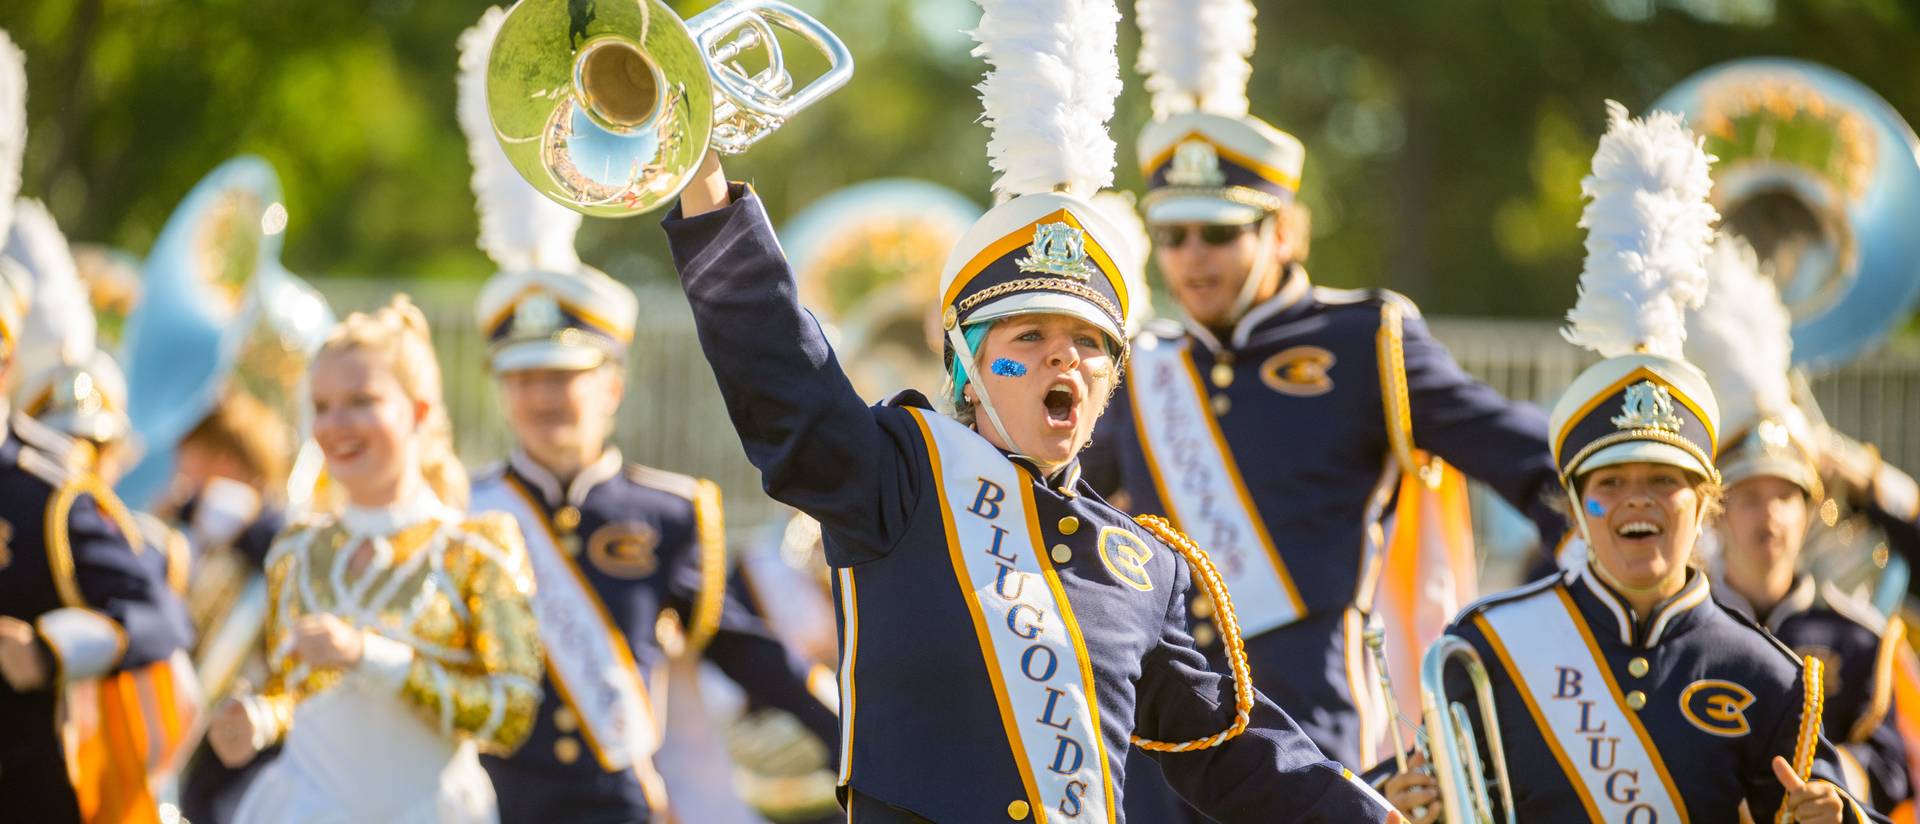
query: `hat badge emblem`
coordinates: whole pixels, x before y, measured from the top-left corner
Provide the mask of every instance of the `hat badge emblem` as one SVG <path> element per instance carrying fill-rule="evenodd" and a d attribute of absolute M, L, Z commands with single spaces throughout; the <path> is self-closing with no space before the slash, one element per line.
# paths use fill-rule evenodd
<path fill-rule="evenodd" d="M 1672 398 L 1668 389 L 1651 381 L 1643 381 L 1628 387 L 1621 415 L 1612 418 L 1611 423 L 1619 429 L 1657 429 L 1678 433 L 1684 422 L 1675 412 Z"/>
<path fill-rule="evenodd" d="M 1780 421 L 1770 418 L 1761 420 L 1755 427 L 1755 438 L 1762 448 L 1769 451 L 1784 451 L 1791 447 L 1791 436 L 1786 426 Z"/>
<path fill-rule="evenodd" d="M 549 335 L 561 325 L 561 312 L 558 303 L 551 295 L 542 294 L 527 298 L 518 304 L 514 309 L 513 331 L 516 336 L 533 337 Z"/>
<path fill-rule="evenodd" d="M 1226 176 L 1222 170 L 1218 152 L 1212 144 L 1201 140 L 1187 140 L 1179 145 L 1174 152 L 1171 165 L 1165 176 L 1166 182 L 1172 185 L 1206 187 L 1225 185 Z"/>
<path fill-rule="evenodd" d="M 1084 282 L 1091 280 L 1093 272 L 1085 247 L 1085 232 L 1064 222 L 1040 224 L 1036 229 L 1033 241 L 1027 249 L 1028 256 L 1015 261 L 1019 271 L 1064 277 Z"/>

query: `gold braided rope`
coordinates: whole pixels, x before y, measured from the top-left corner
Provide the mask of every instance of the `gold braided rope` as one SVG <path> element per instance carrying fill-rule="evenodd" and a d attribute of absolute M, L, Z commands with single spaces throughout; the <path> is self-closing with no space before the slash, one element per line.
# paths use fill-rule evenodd
<path fill-rule="evenodd" d="M 1240 735 L 1248 727 L 1254 700 L 1250 670 L 1235 610 L 1224 581 L 1204 550 L 1162 516 L 1143 515 L 1135 518 L 1137 522 L 1181 555 L 1189 564 L 1205 595 L 1212 600 L 1235 687 L 1236 714 L 1233 724 L 1224 731 L 1207 737 L 1176 743 L 1155 741 L 1135 735 L 1131 737 L 1132 743 L 1146 750 L 1164 752 L 1187 752 L 1215 747 Z"/>

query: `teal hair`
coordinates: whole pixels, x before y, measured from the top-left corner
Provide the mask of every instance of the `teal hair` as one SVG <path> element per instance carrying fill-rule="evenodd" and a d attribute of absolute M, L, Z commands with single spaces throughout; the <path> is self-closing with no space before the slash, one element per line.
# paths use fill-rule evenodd
<path fill-rule="evenodd" d="M 950 372 L 953 386 L 951 402 L 957 407 L 965 405 L 963 390 L 969 379 L 968 364 L 963 364 L 961 353 L 955 352 L 950 360 Z M 965 326 L 962 330 L 963 337 L 969 349 L 977 356 L 979 349 L 994 321 L 986 321 Z"/>

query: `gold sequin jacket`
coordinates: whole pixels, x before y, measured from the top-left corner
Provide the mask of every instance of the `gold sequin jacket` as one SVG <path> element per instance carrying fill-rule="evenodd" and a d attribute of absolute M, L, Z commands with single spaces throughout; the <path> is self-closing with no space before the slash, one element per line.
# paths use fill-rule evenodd
<path fill-rule="evenodd" d="M 268 740 L 277 741 L 288 731 L 297 703 L 333 686 L 348 674 L 339 668 L 312 668 L 292 656 L 294 623 L 304 615 L 330 613 L 369 633 L 359 671 L 384 664 L 405 699 L 446 735 L 470 738 L 481 751 L 505 755 L 526 739 L 541 699 L 541 647 L 529 600 L 534 584 L 523 541 L 511 516 L 493 512 L 467 516 L 435 505 L 426 515 L 324 516 L 288 527 L 276 540 L 267 560 L 269 607 L 265 639 L 270 673 L 259 699 L 267 717 Z M 373 558 L 358 575 L 350 573 L 350 559 L 361 540 L 372 542 Z"/>

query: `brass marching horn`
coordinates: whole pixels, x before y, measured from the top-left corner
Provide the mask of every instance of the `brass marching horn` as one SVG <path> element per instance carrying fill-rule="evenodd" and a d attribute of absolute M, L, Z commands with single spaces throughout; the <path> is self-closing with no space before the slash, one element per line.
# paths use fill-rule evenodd
<path fill-rule="evenodd" d="M 1501 734 L 1496 722 L 1494 699 L 1488 673 L 1477 651 L 1466 640 L 1443 634 L 1425 651 L 1420 672 L 1420 698 L 1422 721 L 1417 747 L 1424 754 L 1440 788 L 1441 820 L 1456 824 L 1514 824 L 1516 816 Z M 1397 725 L 1398 715 L 1384 649 L 1384 629 L 1370 625 L 1362 635 L 1374 658 L 1388 711 L 1395 716 L 1390 722 L 1397 773 L 1408 771 L 1408 763 Z M 1486 736 L 1487 759 L 1481 756 L 1480 742 L 1465 704 L 1447 699 L 1445 677 L 1453 664 L 1462 668 L 1472 689 Z"/>
<path fill-rule="evenodd" d="M 1492 824 L 1495 820 L 1513 824 L 1516 820 L 1511 785 L 1488 672 L 1476 650 L 1467 641 L 1451 635 L 1441 635 L 1423 656 L 1421 671 L 1421 708 L 1431 764 L 1439 786 L 1446 820 L 1455 824 Z M 1448 699 L 1444 680 L 1450 664 L 1461 666 L 1471 685 L 1486 738 L 1487 759 L 1482 759 L 1478 740 L 1466 704 Z"/>
<path fill-rule="evenodd" d="M 522 0 L 509 11 L 493 43 L 487 71 L 487 102 L 496 137 L 516 169 L 541 193 L 571 209 L 593 216 L 628 217 L 656 209 L 675 197 L 691 179 L 709 147 L 725 154 L 738 154 L 850 79 L 854 60 L 842 41 L 816 20 L 779 0 L 728 0 L 684 22 L 660 0 L 601 0 L 590 5 L 568 0 Z M 775 32 L 778 28 L 797 34 L 827 58 L 826 71 L 797 91 Z M 739 61 L 759 49 L 766 67 L 751 73 Z"/>

